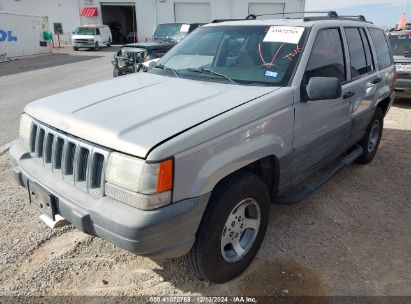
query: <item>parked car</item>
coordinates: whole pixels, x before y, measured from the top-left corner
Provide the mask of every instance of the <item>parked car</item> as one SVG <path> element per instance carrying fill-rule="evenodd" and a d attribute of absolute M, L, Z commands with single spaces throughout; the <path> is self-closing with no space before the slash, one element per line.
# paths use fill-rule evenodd
<path fill-rule="evenodd" d="M 168 257 L 186 256 L 188 263 L 200 277 L 219 283 L 231 280 L 246 269 L 258 251 L 267 229 L 271 203 L 292 204 L 303 200 L 343 168 L 354 161 L 364 164 L 374 160 L 382 135 L 384 118 L 393 101 L 395 69 L 387 38 L 382 29 L 360 18 L 340 17 L 333 11 L 328 17 L 308 17 L 301 19 L 248 20 L 205 25 L 191 34 L 165 55 L 151 71 L 90 85 L 36 101 L 26 106 L 20 122 L 20 138 L 11 148 L 10 155 L 15 177 L 19 184 L 27 188 L 31 205 L 39 209 L 42 219 L 51 227 L 63 218 L 82 231 L 102 238 L 132 252 L 145 256 Z M 319 176 L 307 183 L 305 179 L 339 156 L 339 160 Z M 306 183 L 300 192 L 292 192 L 300 183 Z"/>
<path fill-rule="evenodd" d="M 394 31 L 389 33 L 389 39 L 392 49 L 397 72 L 396 89 L 396 96 L 400 98 L 411 98 L 411 31 Z"/>
<path fill-rule="evenodd" d="M 94 48 L 94 50 L 99 50 L 103 46 L 110 47 L 112 42 L 112 35 L 110 29 L 107 25 L 86 25 L 77 28 L 73 33 L 73 36 L 71 37 L 71 41 L 74 51 L 78 51 L 80 47 L 81 48 Z"/>
<path fill-rule="evenodd" d="M 126 74 L 138 72 L 142 71 L 146 71 L 147 67 L 143 64 L 149 61 L 160 58 L 173 47 L 176 43 L 168 42 L 144 42 L 142 43 L 129 44 L 122 47 L 115 53 L 112 61 L 113 67 L 113 77 L 121 76 Z"/>
<path fill-rule="evenodd" d="M 169 50 L 190 33 L 197 28 L 200 24 L 169 23 L 167 24 L 159 24 L 152 39 L 146 42 L 128 44 L 122 47 L 114 56 L 112 63 L 114 67 L 113 70 L 113 77 L 124 75 L 130 73 L 138 72 L 142 70 L 146 71 L 146 67 L 143 63 L 151 60 L 160 58 Z"/>

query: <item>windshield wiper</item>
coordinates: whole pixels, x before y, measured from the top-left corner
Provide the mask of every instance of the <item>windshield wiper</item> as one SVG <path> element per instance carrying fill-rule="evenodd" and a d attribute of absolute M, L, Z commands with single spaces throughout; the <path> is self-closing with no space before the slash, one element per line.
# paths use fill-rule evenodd
<path fill-rule="evenodd" d="M 161 65 L 156 65 L 155 68 L 158 68 L 163 70 L 170 71 L 178 78 L 180 78 L 180 76 L 176 70 L 174 68 L 168 67 L 164 65 L 160 64 Z"/>
<path fill-rule="evenodd" d="M 187 68 L 188 71 L 190 71 L 198 73 L 205 73 L 215 75 L 224 78 L 234 84 L 238 84 L 238 83 L 226 75 L 216 72 L 210 69 L 202 68 Z"/>

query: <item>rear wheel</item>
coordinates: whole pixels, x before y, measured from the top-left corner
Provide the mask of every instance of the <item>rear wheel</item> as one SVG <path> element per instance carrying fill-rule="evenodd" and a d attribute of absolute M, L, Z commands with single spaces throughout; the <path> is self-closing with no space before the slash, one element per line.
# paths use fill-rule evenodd
<path fill-rule="evenodd" d="M 270 195 L 264 183 L 257 175 L 246 172 L 241 172 L 229 178 L 213 192 L 208 206 L 205 212 L 196 237 L 196 241 L 191 251 L 186 257 L 189 265 L 199 277 L 217 283 L 224 283 L 234 278 L 240 274 L 249 266 L 259 249 L 263 240 L 268 224 Z"/>
<path fill-rule="evenodd" d="M 379 107 L 377 107 L 373 117 L 368 127 L 365 135 L 359 144 L 363 149 L 363 154 L 357 160 L 358 163 L 365 164 L 371 162 L 374 158 L 377 152 L 382 136 L 384 115 L 382 109 Z"/>

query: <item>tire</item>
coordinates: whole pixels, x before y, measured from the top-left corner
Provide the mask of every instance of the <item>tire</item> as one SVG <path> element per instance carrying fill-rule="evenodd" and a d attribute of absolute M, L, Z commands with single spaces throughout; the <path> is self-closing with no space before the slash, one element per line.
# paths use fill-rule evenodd
<path fill-rule="evenodd" d="M 80 49 L 77 47 L 73 47 L 74 52 L 75 51 L 78 51 Z"/>
<path fill-rule="evenodd" d="M 364 151 L 362 155 L 355 162 L 362 164 L 367 164 L 371 162 L 374 158 L 377 152 L 382 137 L 384 121 L 384 114 L 381 108 L 377 107 L 370 123 L 363 138 L 358 144 L 362 147 Z"/>
<path fill-rule="evenodd" d="M 114 68 L 113 71 L 113 77 L 116 77 L 124 75 L 122 72 L 121 72 L 116 68 Z"/>
<path fill-rule="evenodd" d="M 107 47 L 111 47 L 112 43 L 111 44 L 111 40 L 109 40 L 107 46 Z"/>
<path fill-rule="evenodd" d="M 200 279 L 205 279 L 215 283 L 224 283 L 234 278 L 243 272 L 251 263 L 258 251 L 264 238 L 268 226 L 270 198 L 268 189 L 262 180 L 254 174 L 246 172 L 241 172 L 230 177 L 213 191 L 196 236 L 196 241 L 192 249 L 186 256 L 186 260 L 189 266 Z M 233 245 L 237 239 L 242 246 L 238 252 L 245 251 L 236 256 Z M 254 221 L 252 225 L 258 229 L 246 229 L 240 224 L 247 225 L 252 217 Z M 230 242 L 234 239 L 232 243 L 222 242 L 227 240 Z M 259 226 L 257 220 L 259 211 Z"/>
<path fill-rule="evenodd" d="M 100 49 L 99 43 L 97 42 L 95 42 L 94 50 L 97 51 L 101 50 Z"/>

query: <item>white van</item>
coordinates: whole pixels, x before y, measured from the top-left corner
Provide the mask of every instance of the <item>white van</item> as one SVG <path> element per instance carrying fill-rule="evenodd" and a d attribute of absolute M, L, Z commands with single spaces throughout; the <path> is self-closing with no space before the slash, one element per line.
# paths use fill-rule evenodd
<path fill-rule="evenodd" d="M 94 48 L 95 50 L 99 50 L 101 46 L 105 46 L 110 47 L 112 42 L 112 36 L 110 28 L 106 25 L 86 25 L 79 27 L 73 32 L 73 36 L 71 38 L 71 43 L 73 47 L 74 51 L 78 51 L 79 48 Z"/>

